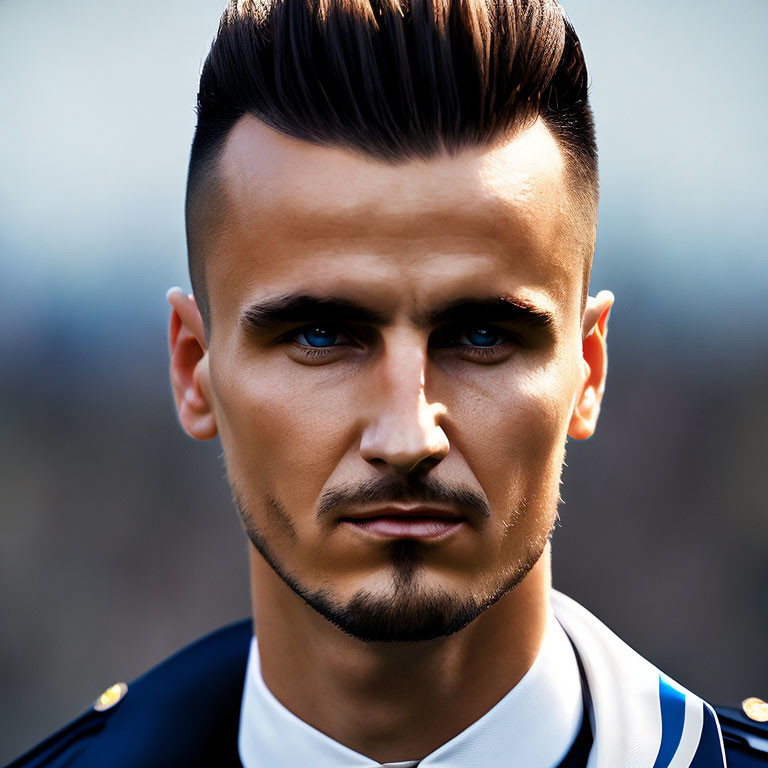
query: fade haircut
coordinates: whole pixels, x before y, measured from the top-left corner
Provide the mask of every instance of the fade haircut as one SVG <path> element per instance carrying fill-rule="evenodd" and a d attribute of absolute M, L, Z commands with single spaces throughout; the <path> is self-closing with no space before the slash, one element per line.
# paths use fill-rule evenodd
<path fill-rule="evenodd" d="M 278 132 L 310 143 L 349 149 L 390 164 L 429 158 L 443 152 L 453 154 L 470 147 L 490 147 L 505 141 L 540 117 L 557 139 L 570 173 L 571 190 L 595 219 L 598 189 L 597 153 L 585 62 L 578 36 L 556 0 L 230 0 L 201 74 L 197 104 L 198 121 L 191 152 L 187 187 L 186 220 L 190 277 L 207 330 L 210 318 L 205 281 L 204 247 L 221 222 L 221 207 L 225 202 L 217 167 L 226 138 L 240 117 L 250 114 Z M 585 254 L 584 301 L 588 285 L 592 252 Z"/>

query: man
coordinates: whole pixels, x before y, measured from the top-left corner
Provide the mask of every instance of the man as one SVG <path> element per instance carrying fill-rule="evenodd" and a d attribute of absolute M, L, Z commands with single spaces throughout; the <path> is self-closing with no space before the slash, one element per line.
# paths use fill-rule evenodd
<path fill-rule="evenodd" d="M 187 226 L 193 295 L 169 291 L 172 387 L 182 427 L 197 440 L 221 437 L 231 488 L 249 540 L 254 621 L 229 627 L 195 644 L 131 685 L 115 684 L 86 714 L 13 765 L 122 766 L 488 766 L 640 768 L 725 766 L 723 734 L 731 767 L 768 764 L 768 707 L 754 699 L 741 713 L 715 710 L 638 656 L 584 609 L 550 588 L 550 540 L 556 517 L 566 438 L 585 439 L 594 434 L 606 378 L 606 334 L 612 294 L 588 295 L 597 213 L 597 160 L 584 61 L 577 36 L 557 4 L 548 0 L 311 0 L 230 3 L 202 74 L 188 185 Z"/>

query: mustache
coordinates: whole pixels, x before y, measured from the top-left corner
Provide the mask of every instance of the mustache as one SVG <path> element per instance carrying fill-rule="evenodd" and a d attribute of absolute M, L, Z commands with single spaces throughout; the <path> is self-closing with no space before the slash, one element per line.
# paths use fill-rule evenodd
<path fill-rule="evenodd" d="M 407 478 L 385 477 L 352 485 L 346 485 L 325 491 L 318 502 L 316 513 L 318 519 L 324 519 L 333 515 L 339 507 L 380 503 L 413 503 L 424 504 L 435 503 L 452 506 L 469 513 L 472 518 L 486 519 L 490 517 L 491 511 L 486 499 L 473 489 L 463 485 L 449 486 L 438 480 L 421 476 L 412 476 Z"/>

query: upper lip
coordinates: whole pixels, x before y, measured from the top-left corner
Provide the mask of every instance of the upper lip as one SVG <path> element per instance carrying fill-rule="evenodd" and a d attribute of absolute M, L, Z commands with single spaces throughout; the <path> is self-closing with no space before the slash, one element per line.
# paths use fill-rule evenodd
<path fill-rule="evenodd" d="M 456 509 L 422 505 L 389 505 L 385 506 L 365 508 L 358 511 L 342 515 L 340 519 L 345 520 L 358 520 L 385 517 L 426 518 L 460 520 L 466 519 L 466 515 Z"/>

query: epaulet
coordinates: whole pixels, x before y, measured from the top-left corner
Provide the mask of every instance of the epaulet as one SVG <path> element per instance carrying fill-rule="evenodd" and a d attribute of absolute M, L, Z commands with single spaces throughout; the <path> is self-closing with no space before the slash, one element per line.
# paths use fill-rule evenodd
<path fill-rule="evenodd" d="M 728 768 L 755 768 L 768 766 L 768 703 L 755 697 L 743 700 L 741 708 L 727 707 L 715 707 L 722 733 Z"/>
<path fill-rule="evenodd" d="M 117 768 L 159 768 L 172 765 L 189 767 L 215 765 L 224 768 L 241 768 L 237 753 L 237 738 L 240 704 L 252 629 L 251 620 L 245 620 L 216 631 L 189 645 L 130 684 L 117 683 L 109 687 L 84 714 L 11 763 L 6 768 Z"/>

